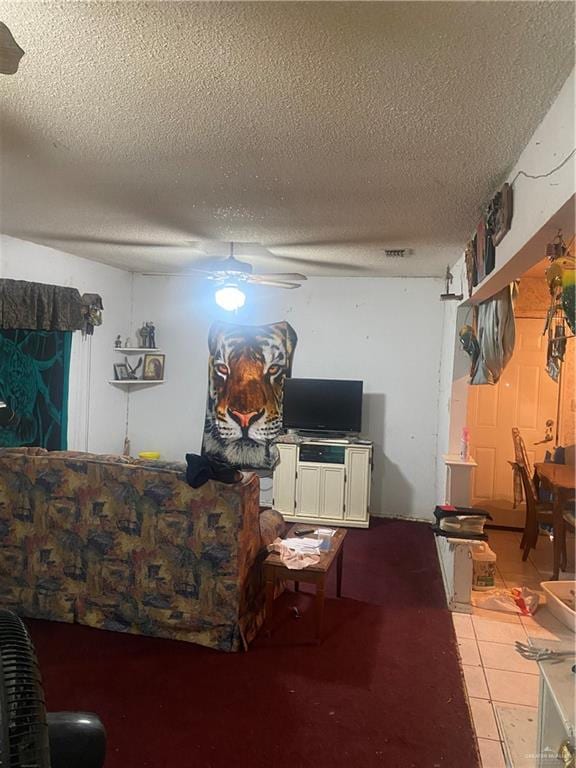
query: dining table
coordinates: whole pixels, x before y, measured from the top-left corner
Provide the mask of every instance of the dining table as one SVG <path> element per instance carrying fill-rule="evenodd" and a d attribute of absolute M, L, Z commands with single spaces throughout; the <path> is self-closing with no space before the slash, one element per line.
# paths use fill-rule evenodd
<path fill-rule="evenodd" d="M 560 464 L 549 462 L 540 462 L 534 464 L 535 478 L 540 486 L 551 493 L 553 508 L 552 512 L 553 522 L 553 571 L 552 580 L 558 580 L 563 553 L 562 549 L 565 538 L 565 512 L 568 504 L 576 498 L 576 466 L 568 464 Z"/>

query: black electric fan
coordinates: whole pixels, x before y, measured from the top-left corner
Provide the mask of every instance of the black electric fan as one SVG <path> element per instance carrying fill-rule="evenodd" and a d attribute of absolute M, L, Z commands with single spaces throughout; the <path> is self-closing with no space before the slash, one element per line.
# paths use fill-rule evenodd
<path fill-rule="evenodd" d="M 106 749 L 106 737 L 104 727 L 97 716 L 89 713 L 62 712 L 47 714 L 39 669 L 32 641 L 21 619 L 9 610 L 0 610 L 0 768 L 102 768 Z"/>

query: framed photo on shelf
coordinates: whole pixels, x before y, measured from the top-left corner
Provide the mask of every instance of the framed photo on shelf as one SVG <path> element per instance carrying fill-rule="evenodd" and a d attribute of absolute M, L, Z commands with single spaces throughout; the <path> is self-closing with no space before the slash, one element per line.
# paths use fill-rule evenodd
<path fill-rule="evenodd" d="M 130 378 L 128 368 L 125 363 L 117 363 L 113 365 L 114 371 L 115 379 L 121 381 L 127 380 Z"/>
<path fill-rule="evenodd" d="M 142 376 L 143 380 L 154 380 L 159 381 L 164 379 L 165 355 L 157 353 L 146 353 L 144 357 L 143 375 Z"/>

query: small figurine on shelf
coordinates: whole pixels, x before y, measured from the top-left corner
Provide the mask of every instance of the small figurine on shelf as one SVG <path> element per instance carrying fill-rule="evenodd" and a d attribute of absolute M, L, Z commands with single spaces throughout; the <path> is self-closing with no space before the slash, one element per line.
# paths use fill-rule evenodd
<path fill-rule="evenodd" d="M 114 345 L 115 348 L 120 348 L 122 347 L 122 343 L 121 336 L 122 335 L 118 334 L 115 340 Z"/>
<path fill-rule="evenodd" d="M 148 330 L 148 346 L 151 350 L 156 348 L 155 333 L 155 327 L 152 321 L 145 323 Z"/>
<path fill-rule="evenodd" d="M 125 357 L 125 361 L 128 371 L 128 378 L 131 380 L 135 380 L 139 377 L 136 375 L 143 362 L 143 358 L 141 356 L 136 366 L 132 367 L 129 362 L 127 357 Z"/>
<path fill-rule="evenodd" d="M 126 337 L 124 345 L 124 348 L 131 348 L 132 346 L 132 342 L 130 337 Z"/>
<path fill-rule="evenodd" d="M 141 348 L 148 348 L 148 336 L 149 334 L 147 324 L 143 323 L 142 327 L 138 331 L 138 335 L 140 336 L 141 342 L 140 344 Z"/>

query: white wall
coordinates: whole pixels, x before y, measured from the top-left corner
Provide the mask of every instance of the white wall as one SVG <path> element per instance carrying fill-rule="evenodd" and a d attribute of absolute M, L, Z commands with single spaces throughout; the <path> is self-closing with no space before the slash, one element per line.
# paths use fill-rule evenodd
<path fill-rule="evenodd" d="M 517 175 L 520 170 L 532 175 L 545 174 L 557 166 L 568 156 L 575 146 L 575 95 L 576 79 L 574 69 L 550 109 L 536 130 L 507 178 L 510 184 L 513 180 L 513 216 L 511 229 L 496 249 L 495 268 L 474 291 L 474 297 L 483 300 L 494 294 L 506 284 L 519 277 L 534 263 L 546 255 L 542 247 L 534 259 L 534 247 L 526 247 L 540 233 L 539 244 L 544 245 L 554 237 L 558 227 L 563 227 L 566 234 L 574 227 L 574 203 L 572 199 L 576 188 L 575 180 L 576 158 L 572 157 L 562 168 L 547 178 L 532 179 Z M 564 214 L 557 220 L 553 219 L 561 209 Z"/>
<path fill-rule="evenodd" d="M 68 449 L 73 450 L 87 450 L 95 452 L 122 452 L 126 420 L 126 394 L 118 388 L 108 384 L 107 380 L 112 378 L 114 357 L 113 342 L 117 333 L 126 334 L 130 323 L 131 275 L 124 271 L 28 242 L 0 235 L 0 277 L 73 287 L 77 288 L 81 293 L 94 292 L 102 296 L 104 308 L 103 325 L 95 329 L 94 336 L 83 339 L 80 331 L 73 333 L 69 402 Z"/>
<path fill-rule="evenodd" d="M 573 158 L 558 171 L 547 178 L 531 179 L 520 176 L 514 181 L 514 209 L 511 229 L 496 249 L 495 268 L 474 291 L 472 301 L 483 301 L 517 278 L 545 255 L 545 245 L 552 240 L 560 226 L 566 234 L 574 232 L 575 159 Z M 458 452 L 459 438 L 467 417 L 468 375 L 469 361 L 460 348 L 457 336 L 459 327 L 468 315 L 468 309 L 464 307 L 458 310 L 453 306 L 446 306 L 442 340 L 442 352 L 437 469 L 438 501 L 444 501 L 445 467 L 440 455 L 445 452 Z M 547 173 L 568 156 L 574 147 L 575 121 L 574 101 L 575 75 L 573 70 L 547 114 L 538 127 L 507 178 L 512 183 L 520 170 L 535 175 Z M 454 285 L 459 286 L 458 275 L 463 274 L 462 283 L 466 287 L 464 262 L 461 258 L 452 269 L 456 279 Z"/>
<path fill-rule="evenodd" d="M 159 450 L 165 458 L 183 460 L 185 452 L 200 452 L 207 386 L 208 328 L 215 319 L 254 324 L 287 320 L 294 328 L 299 338 L 294 358 L 294 377 L 355 378 L 364 380 L 364 433 L 376 443 L 373 513 L 420 518 L 430 517 L 435 501 L 439 370 L 443 307 L 439 299 L 444 284 L 438 279 L 314 278 L 295 291 L 259 289 L 235 317 L 216 308 L 209 283 L 199 280 L 134 276 L 134 327 L 152 319 L 157 327 L 157 344 L 166 354 L 166 383 L 130 392 L 129 428 L 133 454 L 143 450 Z"/>

